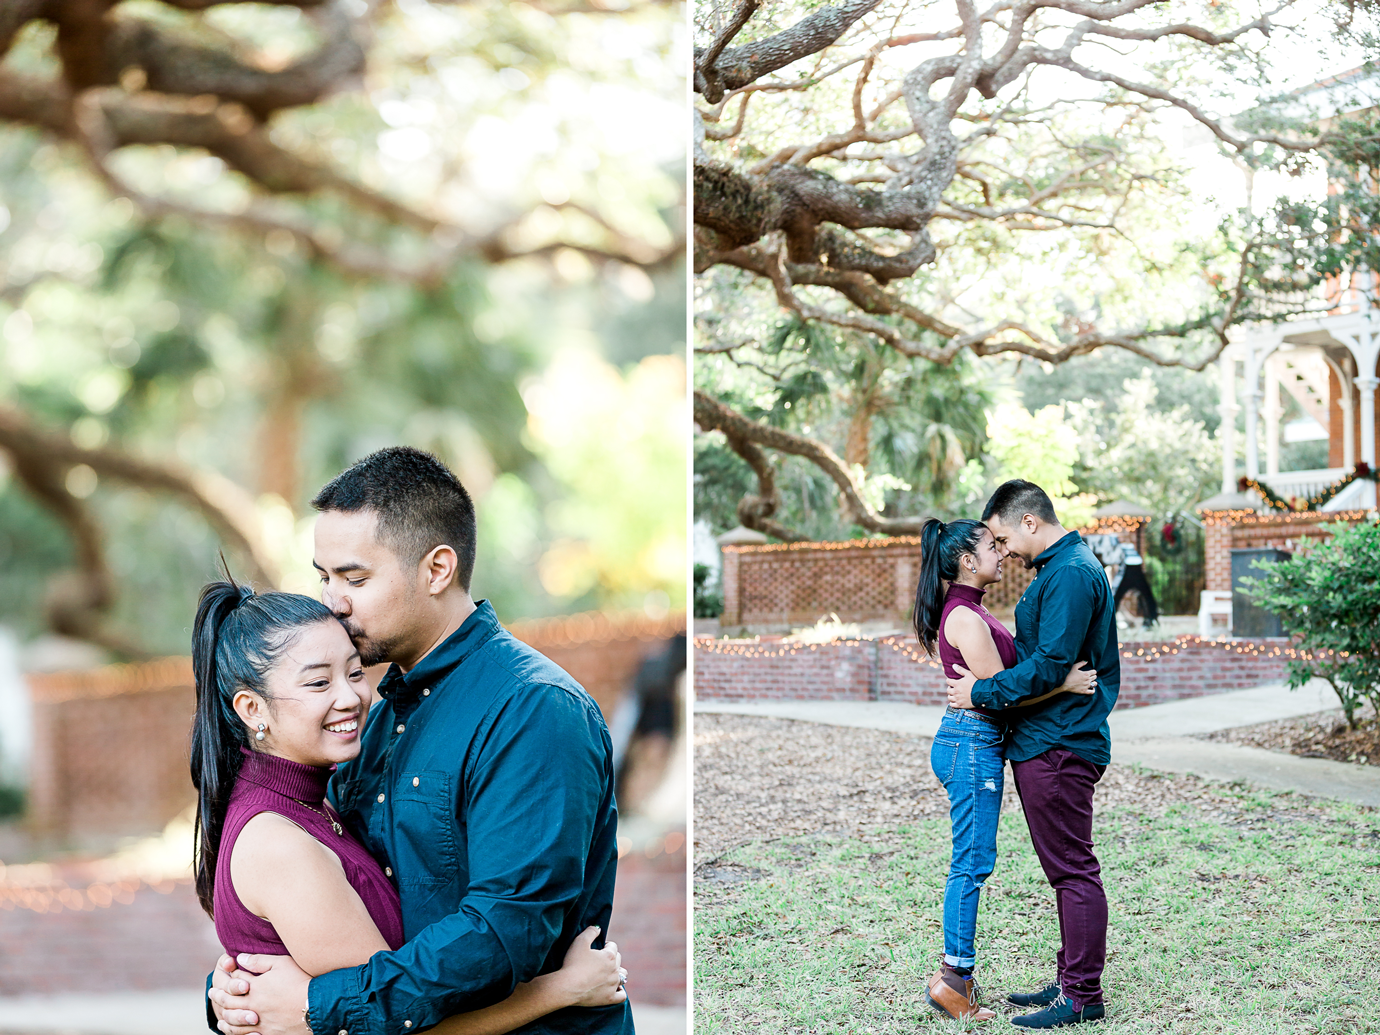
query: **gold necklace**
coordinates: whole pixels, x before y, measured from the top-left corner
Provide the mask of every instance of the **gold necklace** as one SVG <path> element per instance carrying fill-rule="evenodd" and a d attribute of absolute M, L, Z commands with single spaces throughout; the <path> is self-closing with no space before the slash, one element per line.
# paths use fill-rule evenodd
<path fill-rule="evenodd" d="M 332 816 L 321 809 L 315 807 L 304 801 L 296 798 L 292 799 L 312 811 L 322 816 L 328 820 L 338 836 L 343 836 L 344 833 L 342 825 Z"/>

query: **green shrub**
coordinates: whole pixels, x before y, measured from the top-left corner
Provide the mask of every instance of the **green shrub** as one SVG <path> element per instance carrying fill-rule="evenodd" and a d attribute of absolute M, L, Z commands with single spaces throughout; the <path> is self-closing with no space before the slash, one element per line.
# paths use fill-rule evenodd
<path fill-rule="evenodd" d="M 693 568 L 694 596 L 694 618 L 716 618 L 722 614 L 723 606 L 722 596 L 719 592 L 708 588 L 708 582 L 711 570 L 707 565 L 696 563 Z"/>
<path fill-rule="evenodd" d="M 24 814 L 26 806 L 26 795 L 23 788 L 4 784 L 0 784 L 0 819 L 20 817 Z"/>
<path fill-rule="evenodd" d="M 1247 593 L 1255 603 L 1279 615 L 1286 633 L 1297 639 L 1303 653 L 1288 664 L 1290 688 L 1298 688 L 1314 677 L 1324 678 L 1337 693 L 1350 726 L 1356 728 L 1356 712 L 1366 700 L 1380 713 L 1380 525 L 1368 522 L 1350 526 L 1342 524 L 1326 526 L 1333 538 L 1287 561 L 1254 563 L 1264 574 L 1262 578 L 1245 580 Z"/>

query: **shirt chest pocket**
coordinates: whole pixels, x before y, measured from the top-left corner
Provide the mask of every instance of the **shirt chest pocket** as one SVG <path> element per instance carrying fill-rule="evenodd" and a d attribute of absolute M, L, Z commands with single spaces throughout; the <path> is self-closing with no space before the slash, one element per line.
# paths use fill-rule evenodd
<path fill-rule="evenodd" d="M 459 870 L 459 853 L 456 835 L 455 797 L 451 773 L 421 770 L 402 773 L 395 785 L 391 820 L 393 852 L 392 866 L 400 886 L 430 887 L 449 886 L 463 880 Z"/>

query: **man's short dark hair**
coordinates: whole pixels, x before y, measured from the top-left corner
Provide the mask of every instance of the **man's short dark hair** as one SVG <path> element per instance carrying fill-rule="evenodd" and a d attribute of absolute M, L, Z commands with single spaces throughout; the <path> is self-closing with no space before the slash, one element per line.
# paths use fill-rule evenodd
<path fill-rule="evenodd" d="M 1012 479 L 999 486 L 989 499 L 982 514 L 982 519 L 985 523 L 995 514 L 1005 526 L 1011 527 L 1019 523 L 1023 515 L 1028 513 L 1047 523 L 1057 523 L 1057 516 L 1049 496 L 1035 483 L 1020 479 Z"/>
<path fill-rule="evenodd" d="M 405 562 L 415 565 L 436 546 L 449 545 L 458 557 L 457 581 L 467 593 L 471 582 L 476 550 L 476 524 L 474 508 L 469 494 L 451 471 L 433 455 L 411 447 L 399 446 L 382 449 L 356 462 L 322 488 L 311 502 L 317 511 L 357 512 L 368 509 L 378 514 L 377 537 Z"/>

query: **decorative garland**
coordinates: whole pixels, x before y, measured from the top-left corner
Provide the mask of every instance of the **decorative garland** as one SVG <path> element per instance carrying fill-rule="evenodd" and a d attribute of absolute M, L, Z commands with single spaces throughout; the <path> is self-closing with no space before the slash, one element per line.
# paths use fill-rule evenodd
<path fill-rule="evenodd" d="M 1254 489 L 1260 494 L 1271 509 L 1293 512 L 1300 511 L 1318 511 L 1357 479 L 1377 481 L 1377 473 L 1371 470 L 1366 461 L 1359 461 L 1352 473 L 1333 484 L 1325 487 L 1300 505 L 1282 498 L 1267 485 L 1257 479 L 1244 476 L 1238 479 L 1238 491 L 1245 492 L 1249 489 Z"/>

